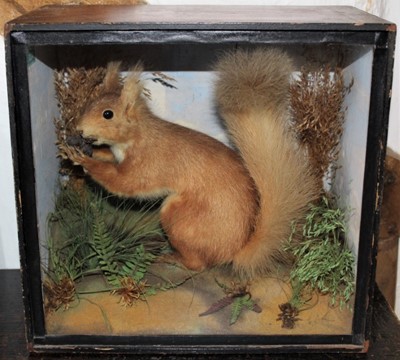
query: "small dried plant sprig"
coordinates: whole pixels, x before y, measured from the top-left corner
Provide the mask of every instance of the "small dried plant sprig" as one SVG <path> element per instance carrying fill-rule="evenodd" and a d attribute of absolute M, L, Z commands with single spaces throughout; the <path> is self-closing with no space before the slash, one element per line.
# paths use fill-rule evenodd
<path fill-rule="evenodd" d="M 153 71 L 151 80 L 156 83 L 159 83 L 167 88 L 176 89 L 178 88 L 174 85 L 172 85 L 172 82 L 176 82 L 177 81 L 173 78 L 161 72 L 154 72 Z"/>
<path fill-rule="evenodd" d="M 291 105 L 294 129 L 300 141 L 305 147 L 308 152 L 311 163 L 320 182 L 322 188 L 323 178 L 329 174 L 329 178 L 332 180 L 335 173 L 335 168 L 340 148 L 339 144 L 342 136 L 345 116 L 344 100 L 347 93 L 349 93 L 352 86 L 352 81 L 346 86 L 342 70 L 338 68 L 331 69 L 327 66 L 316 70 L 311 70 L 303 68 L 298 78 L 291 83 L 290 90 Z"/>
<path fill-rule="evenodd" d="M 299 313 L 299 309 L 295 306 L 289 302 L 278 305 L 281 312 L 278 315 L 277 321 L 282 321 L 282 328 L 293 329 L 295 326 L 296 322 L 300 320 L 299 316 L 298 318 Z"/>
<path fill-rule="evenodd" d="M 50 312 L 56 311 L 61 308 L 67 310 L 71 304 L 75 299 L 76 292 L 75 287 L 73 280 L 67 277 L 63 277 L 59 282 L 54 282 L 53 280 L 47 279 L 43 282 L 43 285 L 45 297 L 45 311 Z"/>
<path fill-rule="evenodd" d="M 146 281 L 136 281 L 130 277 L 125 277 L 120 280 L 121 287 L 118 289 L 112 291 L 111 294 L 120 296 L 120 302 L 123 306 L 127 307 L 131 307 L 136 301 L 140 300 L 145 301 L 146 289 L 148 286 Z"/>

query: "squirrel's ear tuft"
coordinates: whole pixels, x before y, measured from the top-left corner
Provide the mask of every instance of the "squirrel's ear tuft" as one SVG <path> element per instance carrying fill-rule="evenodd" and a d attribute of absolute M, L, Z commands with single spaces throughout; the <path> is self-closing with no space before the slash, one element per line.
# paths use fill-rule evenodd
<path fill-rule="evenodd" d="M 120 60 L 119 62 L 110 62 L 107 67 L 106 72 L 106 74 L 104 80 L 103 79 L 104 92 L 109 93 L 113 93 L 118 92 L 121 87 L 120 68 L 121 64 Z"/>
<path fill-rule="evenodd" d="M 141 63 L 140 63 L 131 68 L 129 74 L 124 81 L 123 87 L 121 93 L 121 98 L 123 106 L 127 109 L 133 107 L 137 102 L 141 95 L 143 90 L 143 86 L 141 82 L 140 77 L 143 71 L 143 67 Z"/>

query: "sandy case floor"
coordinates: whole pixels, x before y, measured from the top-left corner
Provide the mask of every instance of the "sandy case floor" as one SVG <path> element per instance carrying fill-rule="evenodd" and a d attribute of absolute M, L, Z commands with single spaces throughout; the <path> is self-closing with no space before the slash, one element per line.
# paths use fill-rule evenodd
<path fill-rule="evenodd" d="M 275 278 L 267 278 L 251 282 L 250 289 L 252 297 L 262 309 L 261 314 L 244 309 L 236 323 L 230 326 L 231 307 L 229 306 L 213 314 L 206 316 L 199 316 L 214 303 L 226 295 L 214 279 L 229 286 L 231 279 L 216 269 L 196 275 L 177 288 L 158 292 L 154 295 L 146 297 L 146 301 L 138 300 L 130 307 L 122 306 L 119 295 L 112 295 L 108 292 L 89 294 L 80 294 L 79 299 L 72 303 L 69 309 L 50 313 L 46 317 L 46 327 L 48 334 L 61 335 L 67 334 L 112 335 L 214 334 L 256 334 L 260 335 L 283 334 L 323 334 L 334 335 L 351 333 L 352 313 L 349 309 L 329 306 L 329 297 L 325 296 L 314 297 L 311 301 L 312 307 L 300 312 L 299 319 L 293 329 L 282 328 L 282 321 L 277 320 L 280 311 L 278 305 L 289 301 L 290 289 L 283 281 Z M 171 265 L 160 264 L 153 266 L 153 273 L 162 273 L 163 277 L 175 282 L 188 277 L 188 272 Z M 84 280 L 78 287 L 78 291 L 84 292 L 105 287 L 104 279 L 91 277 Z M 153 282 L 161 281 L 159 277 L 154 277 Z"/>

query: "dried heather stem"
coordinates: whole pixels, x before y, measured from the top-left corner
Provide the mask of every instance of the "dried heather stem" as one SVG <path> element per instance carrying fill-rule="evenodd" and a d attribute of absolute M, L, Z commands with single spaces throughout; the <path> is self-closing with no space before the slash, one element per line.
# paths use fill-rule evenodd
<path fill-rule="evenodd" d="M 105 75 L 105 68 L 98 67 L 90 69 L 80 68 L 69 68 L 69 67 L 55 72 L 55 76 L 56 96 L 58 101 L 60 112 L 60 117 L 55 119 L 55 123 L 58 140 L 60 144 L 64 143 L 67 136 L 75 134 L 75 125 L 77 120 L 82 114 L 88 102 L 95 98 L 101 90 L 101 83 Z"/>
<path fill-rule="evenodd" d="M 68 147 L 67 139 L 77 135 L 75 126 L 77 121 L 80 117 L 89 101 L 93 100 L 101 90 L 101 84 L 105 75 L 105 68 L 99 67 L 90 69 L 82 68 L 72 68 L 68 67 L 54 72 L 56 96 L 60 112 L 60 116 L 54 119 L 55 128 L 57 139 L 57 143 L 59 147 L 59 155 L 62 159 L 66 159 L 62 149 L 64 147 Z M 63 160 L 61 163 L 60 173 L 72 176 L 75 181 L 81 177 L 80 171 L 67 160 Z"/>
<path fill-rule="evenodd" d="M 328 67 L 323 67 L 316 71 L 311 71 L 303 68 L 298 79 L 292 82 L 290 89 L 291 103 L 294 129 L 301 143 L 304 145 L 308 152 L 310 160 L 322 187 L 324 176 L 329 176 L 331 181 L 333 179 L 340 146 L 340 142 L 343 131 L 343 126 L 345 115 L 345 110 L 343 106 L 344 99 L 346 95 L 350 90 L 352 84 L 345 86 L 342 70 L 338 68 L 332 70 Z"/>

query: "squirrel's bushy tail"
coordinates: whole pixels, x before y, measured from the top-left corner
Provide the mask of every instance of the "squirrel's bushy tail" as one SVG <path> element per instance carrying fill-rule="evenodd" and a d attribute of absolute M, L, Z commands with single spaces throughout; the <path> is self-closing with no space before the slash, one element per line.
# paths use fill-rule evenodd
<path fill-rule="evenodd" d="M 292 67 L 291 59 L 283 52 L 277 49 L 258 49 L 253 51 L 241 50 L 226 54 L 218 62 L 215 68 L 218 74 L 216 89 L 217 106 L 234 143 L 240 152 L 244 162 L 258 189 L 260 207 L 254 231 L 247 243 L 233 259 L 233 265 L 237 271 L 251 277 L 269 271 L 276 258 L 280 258 L 282 244 L 290 235 L 292 221 L 301 217 L 307 209 L 307 205 L 317 197 L 318 187 L 303 150 L 299 146 L 289 127 L 289 84 Z"/>

